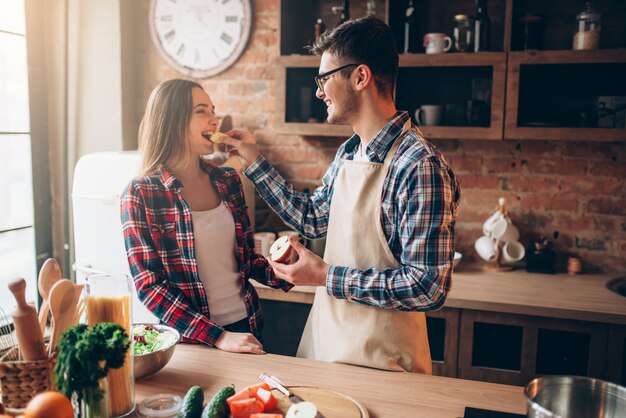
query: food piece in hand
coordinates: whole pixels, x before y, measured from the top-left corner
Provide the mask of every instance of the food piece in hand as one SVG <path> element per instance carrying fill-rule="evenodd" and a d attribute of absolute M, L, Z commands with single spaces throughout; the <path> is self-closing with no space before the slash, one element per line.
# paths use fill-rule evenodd
<path fill-rule="evenodd" d="M 269 251 L 271 260 L 280 263 L 285 263 L 289 261 L 291 255 L 292 249 L 288 236 L 283 236 L 274 241 Z"/>
<path fill-rule="evenodd" d="M 214 132 L 209 139 L 214 143 L 219 144 L 223 142 L 222 139 L 226 137 L 227 138 L 228 136 L 220 132 Z"/>
<path fill-rule="evenodd" d="M 285 417 L 286 418 L 315 418 L 318 412 L 316 406 L 311 402 L 304 401 L 299 403 L 291 405 Z"/>

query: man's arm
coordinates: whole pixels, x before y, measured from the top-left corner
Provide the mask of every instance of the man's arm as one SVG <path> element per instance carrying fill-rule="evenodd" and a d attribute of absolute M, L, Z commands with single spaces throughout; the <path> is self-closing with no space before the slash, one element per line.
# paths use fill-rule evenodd
<path fill-rule="evenodd" d="M 234 130 L 226 133 L 230 136 L 238 139 L 224 138 L 223 143 L 237 151 L 245 168 L 243 172 L 254 184 L 258 193 L 281 219 L 288 225 L 306 238 L 312 239 L 325 236 L 327 229 L 331 195 L 331 185 L 338 168 L 337 157 L 327 170 L 322 179 L 322 184 L 310 197 L 303 193 L 295 190 L 267 161 L 259 152 L 253 134 L 244 131 Z"/>

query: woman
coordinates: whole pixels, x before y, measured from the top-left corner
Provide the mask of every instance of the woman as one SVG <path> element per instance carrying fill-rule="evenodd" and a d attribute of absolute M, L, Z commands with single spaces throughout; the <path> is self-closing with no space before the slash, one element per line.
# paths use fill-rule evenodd
<path fill-rule="evenodd" d="M 265 259 L 253 251 L 253 233 L 247 213 L 240 179 L 233 169 L 218 167 L 200 158 L 214 152 L 214 144 L 208 139 L 217 129 L 218 122 L 211 99 L 198 83 L 177 79 L 161 83 L 150 95 L 140 130 L 140 146 L 144 157 L 142 175 L 132 180 L 123 192 L 121 208 L 124 235 L 129 263 L 139 298 L 157 318 L 180 332 L 183 342 L 205 343 L 226 351 L 264 354 L 260 334 L 263 320 L 258 297 L 248 279 L 253 278 L 263 284 L 288 290 L 290 285 L 276 277 Z"/>

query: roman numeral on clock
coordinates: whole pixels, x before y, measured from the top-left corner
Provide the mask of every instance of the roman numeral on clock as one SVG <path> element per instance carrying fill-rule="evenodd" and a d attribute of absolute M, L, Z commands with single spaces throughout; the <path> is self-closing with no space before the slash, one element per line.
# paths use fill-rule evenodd
<path fill-rule="evenodd" d="M 175 37 L 176 33 L 175 30 L 170 30 L 172 31 L 167 32 L 164 36 L 167 41 L 172 41 Z"/>
<path fill-rule="evenodd" d="M 160 17 L 160 20 L 164 22 L 171 22 L 173 20 L 173 16 L 171 15 L 164 15 Z"/>
<path fill-rule="evenodd" d="M 232 43 L 233 39 L 232 37 L 225 32 L 223 32 L 220 37 L 224 42 L 230 45 Z"/>
<path fill-rule="evenodd" d="M 230 15 L 232 16 L 225 16 L 225 22 L 228 23 L 235 23 L 239 21 L 239 17 L 235 15 Z"/>
<path fill-rule="evenodd" d="M 177 51 L 177 55 L 179 56 L 183 56 L 185 51 L 185 45 L 184 43 L 182 44 L 181 45 Z"/>

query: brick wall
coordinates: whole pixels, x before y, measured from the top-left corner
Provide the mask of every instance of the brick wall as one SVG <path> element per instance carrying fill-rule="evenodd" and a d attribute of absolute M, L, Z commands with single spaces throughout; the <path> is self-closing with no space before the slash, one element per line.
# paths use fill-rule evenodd
<path fill-rule="evenodd" d="M 507 199 L 510 216 L 521 232 L 521 240 L 526 244 L 542 235 L 552 236 L 554 231 L 560 232 L 555 247 L 564 254 L 581 255 L 587 269 L 626 270 L 626 143 L 611 143 L 540 141 L 510 142 L 454 141 L 436 141 L 458 174 L 462 189 L 462 207 L 457 229 L 457 249 L 470 258 L 477 259 L 472 244 L 480 236 L 482 224 L 493 210 L 501 196 Z M 218 114 L 232 114 L 235 126 L 244 127 L 255 132 L 261 150 L 271 163 L 299 189 L 315 189 L 343 138 L 315 138 L 276 134 L 273 129 L 276 110 L 278 39 L 279 0 L 255 0 L 254 5 L 256 19 L 251 40 L 248 47 L 238 62 L 226 72 L 201 82 L 216 105 Z M 148 2 L 138 2 L 139 14 L 145 24 L 137 26 L 140 55 L 136 91 L 139 99 L 135 117 L 140 120 L 149 92 L 159 81 L 180 76 L 164 63 L 152 48 L 147 24 Z M 261 201 L 257 200 L 256 222 L 257 230 L 283 230 L 283 224 Z"/>

